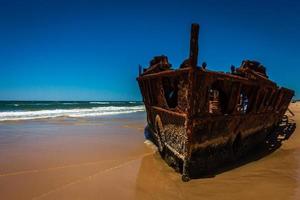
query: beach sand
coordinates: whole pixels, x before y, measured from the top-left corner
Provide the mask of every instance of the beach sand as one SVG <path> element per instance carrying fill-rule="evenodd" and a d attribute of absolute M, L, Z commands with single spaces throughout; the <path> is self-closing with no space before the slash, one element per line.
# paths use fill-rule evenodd
<path fill-rule="evenodd" d="M 159 156 L 154 146 L 145 141 L 143 133 L 146 121 L 144 112 L 90 119 L 86 118 L 76 119 L 56 119 L 15 122 L 0 122 L 0 199 L 6 200 L 15 199 L 99 199 L 218 199 L 227 200 L 231 199 L 300 199 L 300 131 L 298 127 L 288 140 L 283 141 L 281 147 L 264 157 L 254 159 L 230 170 L 226 170 L 209 178 L 194 179 L 188 182 L 182 182 L 180 174 L 174 172 Z M 296 115 L 293 119 L 298 125 L 300 121 L 300 103 L 289 106 Z"/>

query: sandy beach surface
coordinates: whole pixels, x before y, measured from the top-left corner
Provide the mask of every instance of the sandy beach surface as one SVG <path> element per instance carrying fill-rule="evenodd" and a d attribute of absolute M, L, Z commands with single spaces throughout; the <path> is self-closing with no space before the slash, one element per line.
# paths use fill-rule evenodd
<path fill-rule="evenodd" d="M 220 199 L 224 200 L 239 199 L 300 199 L 300 131 L 299 126 L 288 140 L 283 141 L 281 146 L 269 155 L 252 160 L 230 170 L 225 170 L 213 177 L 196 179 L 186 183 L 182 182 L 180 174 L 176 173 L 162 161 L 153 145 L 146 143 L 143 134 L 146 121 L 144 112 L 94 118 L 34 120 L 15 122 L 0 122 L 0 199 L 6 200 L 39 199 L 139 199 Z M 295 115 L 291 120 L 300 125 L 300 103 L 295 103 L 290 106 Z"/>

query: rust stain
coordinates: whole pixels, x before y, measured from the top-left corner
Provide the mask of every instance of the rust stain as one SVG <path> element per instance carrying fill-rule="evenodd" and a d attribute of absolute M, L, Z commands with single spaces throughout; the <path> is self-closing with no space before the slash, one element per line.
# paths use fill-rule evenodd
<path fill-rule="evenodd" d="M 157 56 L 152 59 L 148 68 L 140 69 L 140 73 L 137 79 L 147 112 L 148 129 L 162 156 L 170 166 L 182 173 L 182 180 L 188 181 L 192 171 L 206 171 L 230 159 L 239 157 L 258 143 L 264 141 L 267 135 L 275 129 L 282 120 L 294 95 L 294 91 L 286 88 L 280 87 L 268 78 L 265 67 L 257 61 L 244 60 L 239 68 L 232 67 L 229 73 L 209 71 L 205 62 L 198 67 L 198 42 L 199 24 L 192 24 L 190 44 L 190 56 L 182 63 L 178 69 L 173 69 L 166 56 Z"/>

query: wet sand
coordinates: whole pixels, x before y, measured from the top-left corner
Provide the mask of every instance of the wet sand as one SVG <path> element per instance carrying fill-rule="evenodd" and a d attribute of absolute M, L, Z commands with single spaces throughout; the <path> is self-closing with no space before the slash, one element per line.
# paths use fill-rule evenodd
<path fill-rule="evenodd" d="M 134 113 L 93 119 L 58 119 L 0 123 L 0 199 L 8 200 L 13 199 L 134 199 L 247 199 L 300 199 L 300 131 L 298 127 L 288 140 L 283 141 L 282 145 L 269 155 L 262 157 L 255 157 L 237 167 L 233 165 L 230 170 L 225 170 L 212 177 L 192 180 L 186 183 L 182 182 L 180 174 L 176 173 L 162 161 L 154 147 L 146 143 L 143 134 L 145 123 L 145 113 Z M 290 105 L 296 116 L 292 119 L 297 123 L 300 124 L 300 103 Z"/>

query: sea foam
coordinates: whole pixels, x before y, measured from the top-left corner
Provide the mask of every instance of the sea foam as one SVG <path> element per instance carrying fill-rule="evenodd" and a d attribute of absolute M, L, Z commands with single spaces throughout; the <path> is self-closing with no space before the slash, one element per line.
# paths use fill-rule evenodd
<path fill-rule="evenodd" d="M 110 102 L 90 102 L 90 104 L 99 104 L 103 105 L 110 104 Z"/>
<path fill-rule="evenodd" d="M 115 106 L 99 107 L 87 108 L 65 109 L 46 110 L 28 111 L 16 111 L 0 112 L 0 121 L 15 121 L 20 120 L 41 119 L 49 118 L 62 117 L 76 117 L 74 118 L 81 117 L 93 117 L 107 115 L 112 115 L 130 113 L 144 111 L 145 109 L 143 105 L 139 105 L 141 106 Z"/>

